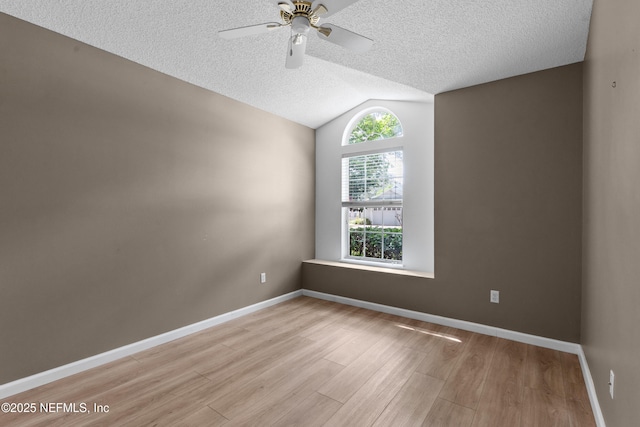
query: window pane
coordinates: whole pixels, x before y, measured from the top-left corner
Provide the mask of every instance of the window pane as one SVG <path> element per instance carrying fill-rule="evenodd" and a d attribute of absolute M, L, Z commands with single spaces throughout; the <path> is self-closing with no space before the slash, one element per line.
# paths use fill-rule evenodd
<path fill-rule="evenodd" d="M 364 245 L 364 232 L 349 232 L 349 241 L 350 255 L 360 257 L 364 256 L 364 251 L 363 253 Z"/>
<path fill-rule="evenodd" d="M 402 233 L 385 233 L 384 238 L 384 259 L 393 260 L 402 260 Z"/>
<path fill-rule="evenodd" d="M 367 232 L 365 235 L 365 256 L 371 258 L 382 258 L 382 238 L 383 234 L 378 232 Z M 381 227 L 371 227 L 370 230 L 381 231 Z"/>
<path fill-rule="evenodd" d="M 367 220 L 365 216 L 365 208 L 349 208 L 349 224 L 350 230 L 358 228 L 363 228 L 359 231 L 364 231 L 363 225 L 367 224 Z M 371 223 L 369 219 L 369 225 Z"/>
<path fill-rule="evenodd" d="M 395 137 L 401 137 L 403 134 L 403 129 L 397 117 L 389 112 L 383 111 L 375 111 L 360 119 L 351 131 L 349 135 L 348 144 L 353 144 Z"/>
<path fill-rule="evenodd" d="M 383 207 L 382 210 L 382 217 L 381 224 L 385 226 L 390 227 L 399 228 L 401 233 L 402 225 L 402 207 Z M 393 230 L 389 232 L 397 232 Z"/>
<path fill-rule="evenodd" d="M 402 151 L 387 152 L 343 158 L 342 164 L 343 170 L 343 182 L 342 201 L 347 202 L 376 200 L 380 201 L 387 200 L 401 201 L 403 196 L 403 162 Z"/>
<path fill-rule="evenodd" d="M 403 228 L 402 221 L 402 207 L 394 206 L 382 206 L 380 207 L 352 207 L 348 209 L 348 230 L 349 248 L 348 257 L 396 262 L 402 261 Z"/>

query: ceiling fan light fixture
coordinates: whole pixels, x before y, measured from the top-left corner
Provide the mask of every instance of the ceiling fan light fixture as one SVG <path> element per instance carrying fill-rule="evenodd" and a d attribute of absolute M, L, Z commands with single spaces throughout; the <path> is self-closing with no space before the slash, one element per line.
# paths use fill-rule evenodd
<path fill-rule="evenodd" d="M 303 44 L 306 38 L 306 35 L 302 34 L 295 34 L 294 36 L 293 34 L 292 42 L 294 45 L 298 45 Z"/>
<path fill-rule="evenodd" d="M 305 34 L 309 32 L 311 25 L 309 21 L 306 17 L 302 16 L 296 16 L 291 23 L 292 30 L 294 34 Z"/>

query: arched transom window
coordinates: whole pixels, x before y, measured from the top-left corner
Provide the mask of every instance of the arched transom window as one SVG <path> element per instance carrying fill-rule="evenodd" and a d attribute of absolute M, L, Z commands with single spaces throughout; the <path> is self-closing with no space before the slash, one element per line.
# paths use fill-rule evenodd
<path fill-rule="evenodd" d="M 348 129 L 348 138 L 344 141 L 346 145 L 356 144 L 368 141 L 372 141 L 403 136 L 403 129 L 399 120 L 394 114 L 387 110 L 378 109 L 356 118 Z"/>

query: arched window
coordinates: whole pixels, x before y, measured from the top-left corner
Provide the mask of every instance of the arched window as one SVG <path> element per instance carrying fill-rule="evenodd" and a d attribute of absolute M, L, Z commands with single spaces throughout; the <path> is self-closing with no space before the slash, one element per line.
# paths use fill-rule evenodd
<path fill-rule="evenodd" d="M 415 273 L 420 277 L 431 277 L 434 269 L 434 106 L 432 102 L 369 100 L 359 106 L 335 118 L 316 130 L 316 259 L 342 262 L 349 268 L 348 263 L 382 267 L 394 272 L 401 269 Z M 401 124 L 393 138 L 388 132 L 386 138 L 349 144 L 350 136 L 364 118 L 375 112 L 390 113 Z"/>
<path fill-rule="evenodd" d="M 377 109 L 367 111 L 362 115 L 357 116 L 350 122 L 342 145 L 347 145 L 356 144 L 368 141 L 372 141 L 403 136 L 403 128 L 398 118 L 392 113 L 385 109 Z"/>
<path fill-rule="evenodd" d="M 403 221 L 402 217 L 403 195 L 403 152 L 400 147 L 382 148 L 377 141 L 385 139 L 401 137 L 403 133 L 402 126 L 398 118 L 388 110 L 377 108 L 368 110 L 354 117 L 346 127 L 343 139 L 343 145 L 362 144 L 362 149 L 351 150 L 342 157 L 342 205 L 344 222 L 343 233 L 343 258 L 349 259 L 397 264 L 402 264 Z"/>

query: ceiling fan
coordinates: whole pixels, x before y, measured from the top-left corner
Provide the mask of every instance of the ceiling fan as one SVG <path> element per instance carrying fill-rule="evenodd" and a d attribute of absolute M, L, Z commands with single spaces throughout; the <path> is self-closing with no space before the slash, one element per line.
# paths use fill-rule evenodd
<path fill-rule="evenodd" d="M 303 63 L 304 54 L 306 49 L 307 37 L 311 29 L 317 30 L 320 38 L 359 53 L 367 51 L 373 45 L 373 40 L 340 27 L 329 23 L 318 24 L 319 20 L 328 17 L 354 3 L 359 0 L 276 0 L 280 10 L 280 17 L 283 23 L 271 22 L 219 31 L 219 36 L 226 39 L 232 39 L 255 34 L 260 34 L 290 26 L 291 30 L 285 66 L 290 69 L 299 68 Z"/>

